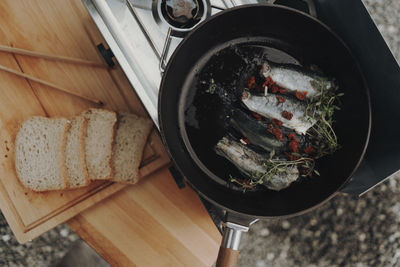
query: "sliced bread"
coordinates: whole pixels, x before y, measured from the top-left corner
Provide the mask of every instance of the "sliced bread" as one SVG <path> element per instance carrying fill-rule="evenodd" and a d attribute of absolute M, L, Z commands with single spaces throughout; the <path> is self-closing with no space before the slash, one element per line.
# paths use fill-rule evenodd
<path fill-rule="evenodd" d="M 15 162 L 17 175 L 24 186 L 35 191 L 43 191 L 65 189 L 67 185 L 66 169 L 64 156 L 66 143 L 66 138 L 67 132 L 70 126 L 70 122 L 66 119 L 62 118 L 57 118 L 51 119 L 43 117 L 32 117 L 23 123 L 16 137 L 15 146 Z"/>
<path fill-rule="evenodd" d="M 117 116 L 115 112 L 102 109 L 93 109 L 86 110 L 82 115 L 88 120 L 85 141 L 85 152 L 86 162 L 89 178 L 92 180 L 98 180 L 111 179 L 113 174 L 112 163 L 112 150 L 115 131 L 115 125 L 117 120 Z"/>
<path fill-rule="evenodd" d="M 144 147 L 148 136 L 152 128 L 152 122 L 146 118 L 142 118 L 132 114 L 120 114 L 118 118 L 118 122 L 113 150 L 113 168 L 114 172 L 113 181 L 131 183 L 136 183 L 139 178 L 139 166 L 141 162 Z"/>
<path fill-rule="evenodd" d="M 85 156 L 85 140 L 87 121 L 86 117 L 80 116 L 76 116 L 71 121 L 71 126 L 67 133 L 66 142 L 65 157 L 67 176 L 68 178 L 69 188 L 75 188 L 82 187 L 88 185 L 90 181 L 87 170 Z"/>

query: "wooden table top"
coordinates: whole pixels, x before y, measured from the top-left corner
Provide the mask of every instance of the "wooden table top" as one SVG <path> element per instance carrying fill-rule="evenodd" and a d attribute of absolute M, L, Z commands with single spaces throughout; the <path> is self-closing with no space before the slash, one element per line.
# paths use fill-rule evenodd
<path fill-rule="evenodd" d="M 83 212 L 68 222 L 68 225 L 113 266 L 210 266 L 215 262 L 218 252 L 221 237 L 195 192 L 191 188 L 178 189 L 168 170 L 164 168 L 145 180 L 138 186 L 133 185 L 127 188 Z M 165 195 L 162 190 L 168 188 L 170 195 Z M 158 183 L 149 183 L 153 179 Z M 155 195 L 160 195 L 160 197 L 151 198 Z"/>
<path fill-rule="evenodd" d="M 221 238 L 219 233 L 195 192 L 188 187 L 180 190 L 166 167 L 140 181 L 137 185 L 128 186 L 117 193 L 86 210 L 67 222 L 69 226 L 75 231 L 112 265 L 119 266 L 211 266 L 216 259 Z M 83 4 L 80 0 L 55 1 L 49 0 L 5 0 L 0 2 L 0 12 L 9 25 L 4 28 L 9 39 L 3 40 L 1 44 L 48 53 L 57 50 L 62 55 L 90 60 L 102 60 L 94 45 L 100 42 L 106 44 Z M 99 84 L 90 84 L 87 79 L 72 79 L 71 73 L 78 75 L 80 71 L 72 65 L 48 65 L 44 61 L 26 60 L 26 68 L 32 67 L 32 74 L 38 76 L 42 73 L 48 73 L 55 84 L 66 84 L 79 90 L 89 88 L 88 93 L 96 94 L 96 88 L 104 85 L 101 79 L 90 79 Z M 126 101 L 136 96 L 120 68 L 116 67 L 113 78 L 118 87 L 125 96 Z M 54 105 L 58 95 L 54 92 L 54 99 L 44 99 L 43 105 L 53 105 L 55 110 L 50 116 L 66 113 L 62 105 Z M 36 95 L 50 89 L 43 87 L 38 87 L 34 84 L 31 88 Z M 104 71 L 98 68 L 87 68 L 87 74 Z M 126 103 L 127 107 L 141 105 L 137 98 L 134 102 Z M 77 100 L 72 99 L 68 104 L 77 106 Z M 110 89 L 108 93 L 112 95 L 111 81 L 106 74 L 102 75 L 110 80 Z M 68 45 L 79 48 L 68 50 Z M 145 113 L 142 107 L 138 113 Z M 62 76 L 55 76 L 59 71 Z M 88 49 L 93 53 L 87 54 Z M 62 31 L 68 27 L 69 31 Z M 13 56 L 18 58 L 24 56 Z"/>

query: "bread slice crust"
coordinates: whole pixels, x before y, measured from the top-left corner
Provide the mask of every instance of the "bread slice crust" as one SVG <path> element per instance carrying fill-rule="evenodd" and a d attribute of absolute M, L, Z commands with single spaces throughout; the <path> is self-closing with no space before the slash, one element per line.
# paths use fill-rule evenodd
<path fill-rule="evenodd" d="M 88 119 L 82 116 L 78 116 L 71 119 L 71 126 L 67 135 L 67 143 L 65 152 L 66 154 L 66 158 L 67 176 L 69 183 L 69 189 L 79 188 L 89 185 L 90 181 L 88 174 L 86 165 L 85 150 L 85 139 L 87 123 Z M 71 152 L 77 152 L 78 156 L 79 166 L 68 166 L 68 155 L 71 159 Z M 68 149 L 69 142 L 75 143 L 78 137 L 78 147 L 77 151 L 72 149 L 72 151 Z M 70 136 L 72 130 L 74 126 L 79 127 L 79 131 L 78 136 Z M 77 170 L 72 169 L 69 173 L 68 167 L 72 168 L 76 167 L 80 169 Z M 75 176 L 80 176 L 78 179 L 81 181 L 77 184 Z M 82 177 L 85 180 L 82 183 Z M 77 172 L 78 171 L 81 173 L 77 174 Z"/>

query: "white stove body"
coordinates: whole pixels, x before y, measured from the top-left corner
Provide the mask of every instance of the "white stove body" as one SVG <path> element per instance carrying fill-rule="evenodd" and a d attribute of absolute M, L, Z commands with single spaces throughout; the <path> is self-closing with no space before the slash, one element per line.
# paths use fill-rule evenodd
<path fill-rule="evenodd" d="M 158 110 L 157 112 L 159 86 L 161 81 L 162 73 L 160 66 L 160 62 L 163 55 L 163 51 L 168 35 L 168 25 L 164 24 L 163 25 L 157 24 L 152 13 L 152 9 L 153 1 L 149 0 L 82 0 L 95 22 L 135 90 L 157 127 L 159 126 L 158 121 Z M 221 8 L 211 8 L 211 16 L 226 8 L 246 4 L 253 4 L 268 1 L 245 0 L 210 0 L 210 5 Z M 171 41 L 164 62 L 168 62 L 171 55 L 183 38 L 171 37 Z"/>

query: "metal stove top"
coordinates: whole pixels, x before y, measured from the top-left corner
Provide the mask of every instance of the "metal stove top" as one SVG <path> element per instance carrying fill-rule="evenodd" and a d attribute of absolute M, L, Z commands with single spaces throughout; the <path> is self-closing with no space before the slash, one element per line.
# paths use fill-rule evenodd
<path fill-rule="evenodd" d="M 334 30 L 349 46 L 359 61 L 371 92 L 373 122 L 370 141 L 364 161 L 350 183 L 343 191 L 351 193 L 362 194 L 381 182 L 400 168 L 400 142 L 396 141 L 400 135 L 400 126 L 396 122 L 400 121 L 400 110 L 397 105 L 400 101 L 400 68 L 373 21 L 364 6 L 361 0 L 263 0 L 125 0 L 82 0 L 104 37 L 112 51 L 154 122 L 158 126 L 157 104 L 158 100 L 158 92 L 163 70 L 170 56 L 187 32 L 194 28 L 196 23 L 227 8 L 244 4 L 265 3 L 281 4 L 299 9 L 315 16 Z"/>
<path fill-rule="evenodd" d="M 166 8 L 160 4 L 170 2 L 184 2 L 186 1 L 172 0 L 165 1 L 151 0 L 83 0 L 84 3 L 128 78 L 157 127 L 158 123 L 157 106 L 159 85 L 161 80 L 163 68 L 171 55 L 186 33 L 192 29 L 195 25 L 181 28 L 174 26 L 168 20 L 168 16 L 162 13 Z M 243 0 L 194 0 L 200 3 L 202 8 L 198 22 L 201 22 L 209 16 L 213 15 L 222 10 L 237 5 L 256 3 L 265 1 Z"/>

